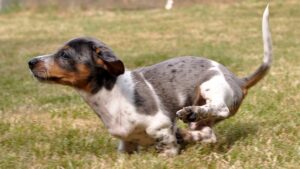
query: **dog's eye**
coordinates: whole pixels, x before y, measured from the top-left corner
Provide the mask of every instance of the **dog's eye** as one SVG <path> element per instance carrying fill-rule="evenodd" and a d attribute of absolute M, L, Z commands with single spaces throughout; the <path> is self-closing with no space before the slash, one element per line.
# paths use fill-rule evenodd
<path fill-rule="evenodd" d="M 70 56 L 64 52 L 62 52 L 61 51 L 60 56 L 62 59 L 67 59 L 65 60 L 70 59 Z"/>

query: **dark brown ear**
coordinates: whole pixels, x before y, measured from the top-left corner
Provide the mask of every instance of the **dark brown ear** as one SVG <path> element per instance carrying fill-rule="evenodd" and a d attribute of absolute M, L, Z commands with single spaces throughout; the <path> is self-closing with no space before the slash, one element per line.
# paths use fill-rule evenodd
<path fill-rule="evenodd" d="M 111 62 L 106 62 L 108 71 L 109 72 L 115 75 L 116 76 L 123 74 L 125 70 L 124 69 L 124 65 L 122 61 L 118 60 Z"/>
<path fill-rule="evenodd" d="M 123 62 L 117 58 L 115 54 L 112 51 L 112 50 L 102 44 L 95 46 L 93 46 L 93 49 L 96 54 L 96 63 L 101 65 L 103 67 L 110 73 L 116 76 L 117 76 L 124 73 L 125 70 Z"/>

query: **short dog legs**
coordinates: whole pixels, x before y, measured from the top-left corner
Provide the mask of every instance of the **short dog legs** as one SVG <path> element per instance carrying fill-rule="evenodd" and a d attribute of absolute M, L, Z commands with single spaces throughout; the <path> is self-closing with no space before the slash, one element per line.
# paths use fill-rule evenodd
<path fill-rule="evenodd" d="M 178 129 L 178 132 L 181 136 L 184 142 L 190 143 L 191 142 L 196 142 L 211 143 L 215 143 L 217 140 L 215 135 L 213 131 L 210 127 L 206 126 L 199 130 L 188 130 Z"/>
<path fill-rule="evenodd" d="M 186 123 L 191 122 L 190 125 L 191 131 L 188 131 L 188 135 L 190 140 L 195 141 L 200 141 L 206 143 L 215 143 L 217 140 L 215 135 L 213 131 L 210 127 L 206 126 L 205 125 L 205 123 L 212 123 L 209 125 L 213 125 L 216 122 L 221 120 L 227 118 L 230 114 L 229 110 L 225 104 L 217 104 L 207 103 L 206 105 L 200 106 L 193 106 L 185 107 L 176 113 L 178 117 Z M 200 124 L 205 121 L 204 125 L 204 126 Z"/>
<path fill-rule="evenodd" d="M 147 133 L 153 137 L 156 141 L 156 147 L 158 151 L 162 153 L 163 156 L 174 156 L 178 154 L 179 152 L 179 146 L 177 142 L 176 136 L 173 128 L 174 128 L 173 126 L 169 126 L 169 127 L 160 128 L 154 127 L 156 128 L 149 128 L 147 131 Z"/>

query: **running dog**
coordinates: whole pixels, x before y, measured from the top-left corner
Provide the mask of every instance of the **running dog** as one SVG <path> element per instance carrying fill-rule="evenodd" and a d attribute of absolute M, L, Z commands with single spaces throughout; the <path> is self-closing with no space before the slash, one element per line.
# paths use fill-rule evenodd
<path fill-rule="evenodd" d="M 262 24 L 264 55 L 263 62 L 255 72 L 244 78 L 237 77 L 221 64 L 211 60 L 201 57 L 184 56 L 175 58 L 150 66 L 141 68 L 131 71 L 125 69 L 123 63 L 106 44 L 94 38 L 82 37 L 70 40 L 54 53 L 33 58 L 29 62 L 29 67 L 35 78 L 42 82 L 48 82 L 71 86 L 76 89 L 86 102 L 96 113 L 101 119 L 111 135 L 120 139 L 118 150 L 122 152 L 132 153 L 138 150 L 138 146 L 155 145 L 163 155 L 171 156 L 178 155 L 180 148 L 179 141 L 193 142 L 197 141 L 208 142 L 216 142 L 216 138 L 212 129 L 213 125 L 235 114 L 240 106 L 249 89 L 265 76 L 271 66 L 272 58 L 272 47 L 268 21 L 269 15 L 268 5 L 263 13 Z M 176 127 L 176 117 L 189 124 L 189 130 L 180 129 Z"/>

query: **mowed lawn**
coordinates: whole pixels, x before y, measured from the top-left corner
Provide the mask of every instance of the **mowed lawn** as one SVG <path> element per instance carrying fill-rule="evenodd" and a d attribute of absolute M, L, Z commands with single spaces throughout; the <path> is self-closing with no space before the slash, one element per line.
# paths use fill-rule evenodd
<path fill-rule="evenodd" d="M 153 64 L 175 56 L 186 55 L 206 56 L 225 65 L 239 76 L 245 76 L 255 70 L 262 61 L 261 17 L 267 1 L 244 0 L 232 3 L 208 3 L 166 11 L 162 9 L 136 10 L 119 10 L 107 11 L 85 10 L 58 11 L 50 9 L 32 11 L 28 10 L 0 13 L 0 168 L 139 168 L 192 168 L 225 168 L 298 168 L 300 164 L 300 54 L 300 2 L 296 0 L 272 0 L 270 8 L 270 22 L 273 39 L 274 63 L 269 75 L 251 90 L 237 114 L 216 126 L 215 131 L 218 137 L 218 143 L 211 145 L 200 144 L 188 145 L 176 158 L 160 158 L 153 148 L 142 149 L 140 153 L 131 156 L 117 153 L 116 148 L 118 140 L 110 136 L 99 119 L 76 93 L 73 89 L 61 86 L 38 83 L 31 75 L 28 69 L 27 62 L 31 57 L 52 52 L 69 39 L 85 35 L 96 37 L 110 45 L 129 69 Z"/>

